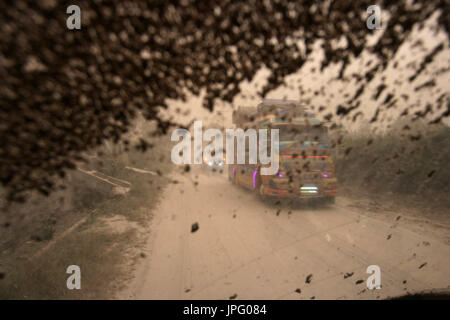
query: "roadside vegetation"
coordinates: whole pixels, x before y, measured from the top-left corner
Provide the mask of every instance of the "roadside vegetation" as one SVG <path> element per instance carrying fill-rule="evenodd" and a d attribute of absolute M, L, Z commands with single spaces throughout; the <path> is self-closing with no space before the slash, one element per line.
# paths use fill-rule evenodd
<path fill-rule="evenodd" d="M 422 120 L 399 121 L 390 129 L 383 133 L 371 133 L 364 129 L 351 133 L 344 134 L 338 149 L 336 160 L 336 173 L 343 191 L 356 195 L 363 193 L 371 197 L 394 197 L 395 201 L 405 203 L 415 207 L 423 207 L 434 208 L 441 207 L 450 208 L 450 186 L 448 182 L 450 178 L 450 127 L 443 125 L 427 125 Z"/>
<path fill-rule="evenodd" d="M 95 172 L 100 179 L 80 171 L 76 170 L 68 174 L 65 182 L 67 188 L 48 197 L 32 195 L 29 202 L 4 209 L 0 238 L 0 299 L 105 299 L 114 298 L 114 293 L 123 288 L 126 278 L 131 276 L 136 261 L 146 256 L 140 249 L 146 238 L 146 227 L 152 217 L 152 210 L 157 204 L 162 191 L 169 180 L 166 176 L 171 171 L 169 136 L 147 138 L 145 143 L 138 139 L 127 144 L 112 145 L 91 155 L 88 163 L 82 163 L 78 166 L 89 173 Z M 78 265 L 81 269 L 81 290 L 67 290 L 66 281 L 69 276 L 66 272 L 68 265 Z M 118 185 L 102 181 L 101 177 L 106 177 Z M 137 140 L 141 147 L 135 148 Z M 139 168 L 140 172 L 128 168 Z"/>

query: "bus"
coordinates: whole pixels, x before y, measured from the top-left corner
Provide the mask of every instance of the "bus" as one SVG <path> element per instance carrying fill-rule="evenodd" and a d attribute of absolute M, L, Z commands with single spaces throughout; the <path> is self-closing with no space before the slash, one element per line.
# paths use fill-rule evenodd
<path fill-rule="evenodd" d="M 240 185 L 265 197 L 300 199 L 319 199 L 331 204 L 335 202 L 337 183 L 327 124 L 321 121 L 303 105 L 297 101 L 285 100 L 265 100 L 255 108 L 248 107 L 240 108 L 233 113 L 233 122 L 237 128 L 248 129 L 279 129 L 279 171 L 273 175 L 260 175 L 262 163 L 250 164 L 246 160 L 245 164 L 228 164 L 228 178 L 235 184 Z"/>

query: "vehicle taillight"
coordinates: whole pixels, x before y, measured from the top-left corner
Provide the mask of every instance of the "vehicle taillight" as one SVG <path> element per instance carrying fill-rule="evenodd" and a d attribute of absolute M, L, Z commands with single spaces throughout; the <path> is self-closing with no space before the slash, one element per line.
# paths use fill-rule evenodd
<path fill-rule="evenodd" d="M 285 172 L 280 169 L 280 171 L 279 169 L 277 173 L 276 176 L 281 178 L 285 177 Z"/>
<path fill-rule="evenodd" d="M 332 172 L 322 172 L 322 174 L 323 178 L 327 179 L 328 178 L 332 178 L 333 176 Z"/>

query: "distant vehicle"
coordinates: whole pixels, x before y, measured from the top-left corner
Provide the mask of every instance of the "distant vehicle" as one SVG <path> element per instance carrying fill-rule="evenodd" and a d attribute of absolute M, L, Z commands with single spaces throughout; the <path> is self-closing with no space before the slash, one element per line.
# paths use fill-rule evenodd
<path fill-rule="evenodd" d="M 204 156 L 203 157 L 203 165 L 211 169 L 223 169 L 225 165 L 226 160 L 225 155 L 222 160 L 211 159 L 210 157 Z"/>
<path fill-rule="evenodd" d="M 265 100 L 255 108 L 240 108 L 233 113 L 233 122 L 238 128 L 271 129 L 279 129 L 279 172 L 274 175 L 260 175 L 261 164 L 234 164 L 228 166 L 228 176 L 233 183 L 241 185 L 264 196 L 270 197 L 308 199 L 315 198 L 330 203 L 334 203 L 336 194 L 337 182 L 334 163 L 332 157 L 327 125 L 318 119 L 307 108 L 296 101 L 287 100 Z"/>
<path fill-rule="evenodd" d="M 224 145 L 222 151 L 223 152 L 223 156 L 221 160 L 215 159 L 218 157 L 211 157 L 204 153 L 202 159 L 202 163 L 203 167 L 216 171 L 224 170 L 225 169 L 226 157 L 226 149 Z M 220 124 L 216 123 L 212 123 L 205 128 L 205 130 L 211 128 L 217 129 L 222 127 Z"/>

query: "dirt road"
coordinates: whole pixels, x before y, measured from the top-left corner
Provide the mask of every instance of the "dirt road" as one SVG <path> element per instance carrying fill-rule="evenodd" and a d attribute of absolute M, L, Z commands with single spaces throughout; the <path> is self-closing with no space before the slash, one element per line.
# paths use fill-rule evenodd
<path fill-rule="evenodd" d="M 449 288 L 450 246 L 436 235 L 417 232 L 404 226 L 396 213 L 377 217 L 351 205 L 349 200 L 340 196 L 334 206 L 316 208 L 299 206 L 294 209 L 264 202 L 255 195 L 237 186 L 231 185 L 225 175 L 196 171 L 188 175 L 174 174 L 172 178 L 178 182 L 167 188 L 152 223 L 144 262 L 135 272 L 135 280 L 121 298 L 150 299 L 250 299 L 379 299 L 435 288 Z M 365 271 L 369 265 L 378 265 L 381 269 L 381 290 L 368 290 L 365 284 L 369 275 Z M 192 223 L 198 223 L 199 229 L 191 233 Z"/>

